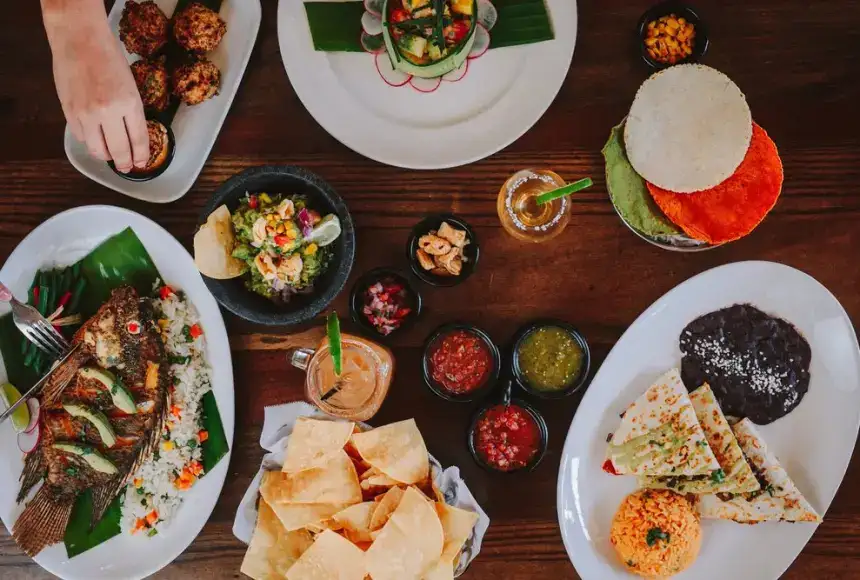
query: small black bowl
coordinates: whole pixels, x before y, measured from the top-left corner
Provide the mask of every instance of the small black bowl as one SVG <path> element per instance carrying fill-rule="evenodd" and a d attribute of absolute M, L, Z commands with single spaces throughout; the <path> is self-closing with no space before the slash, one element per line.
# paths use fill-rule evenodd
<path fill-rule="evenodd" d="M 171 164 L 175 156 L 176 147 L 175 136 L 170 126 L 164 125 L 166 129 L 168 137 L 168 153 L 164 163 L 157 168 L 151 171 L 143 171 L 133 168 L 129 173 L 124 173 L 118 170 L 112 160 L 107 161 L 108 166 L 119 176 L 129 181 L 136 182 L 144 182 L 149 181 L 163 174 Z"/>
<path fill-rule="evenodd" d="M 395 269 L 382 267 L 371 270 L 360 277 L 353 286 L 350 295 L 350 312 L 352 320 L 368 333 L 376 338 L 384 341 L 391 338 L 400 332 L 412 327 L 421 314 L 423 303 L 421 295 L 407 277 Z M 382 334 L 368 320 L 363 312 L 363 301 L 366 290 L 373 284 L 387 278 L 393 279 L 403 284 L 406 291 L 411 312 L 405 318 L 399 327 L 387 335 Z"/>
<path fill-rule="evenodd" d="M 559 320 L 549 319 L 541 319 L 529 324 L 521 329 L 516 336 L 511 351 L 511 366 L 515 378 L 519 386 L 528 394 L 543 399 L 559 399 L 570 395 L 580 390 L 588 380 L 590 368 L 590 350 L 587 342 L 581 333 L 568 323 Z M 536 330 L 549 327 L 557 327 L 567 332 L 580 347 L 583 353 L 583 360 L 580 371 L 565 388 L 555 391 L 543 391 L 532 387 L 520 369 L 518 351 L 523 341 Z"/>
<path fill-rule="evenodd" d="M 644 42 L 646 36 L 648 23 L 666 15 L 673 14 L 684 18 L 695 26 L 695 36 L 692 54 L 674 64 L 695 63 L 704 57 L 709 47 L 709 38 L 707 28 L 698 15 L 689 5 L 673 0 L 669 0 L 655 5 L 646 11 L 639 21 L 637 28 L 640 52 L 643 60 L 651 67 L 656 70 L 662 70 L 674 65 L 657 61 L 650 57 Z"/>
<path fill-rule="evenodd" d="M 498 348 L 493 342 L 487 333 L 473 325 L 462 323 L 453 323 L 443 325 L 434 331 L 425 342 L 422 358 L 422 372 L 425 383 L 436 395 L 446 400 L 454 402 L 470 402 L 481 398 L 493 389 L 498 380 L 501 367 L 501 356 Z M 444 335 L 458 330 L 462 330 L 473 334 L 480 338 L 489 349 L 492 360 L 492 367 L 483 384 L 468 393 L 459 394 L 452 393 L 441 384 L 433 379 L 430 367 L 430 355 L 435 343 Z"/>
<path fill-rule="evenodd" d="M 499 474 L 510 474 L 533 471 L 545 456 L 548 446 L 548 427 L 542 415 L 530 404 L 520 399 L 511 399 L 510 394 L 510 383 L 508 383 L 501 398 L 482 406 L 474 416 L 470 424 L 467 434 L 467 445 L 475 462 L 486 471 Z M 523 467 L 513 470 L 501 470 L 488 463 L 478 451 L 475 444 L 475 434 L 479 420 L 483 417 L 488 410 L 499 405 L 513 405 L 519 407 L 528 412 L 536 424 L 540 432 L 540 447 L 534 457 Z"/>
<path fill-rule="evenodd" d="M 415 276 L 427 284 L 438 287 L 451 287 L 459 284 L 466 280 L 475 270 L 480 254 L 478 242 L 475 233 L 469 224 L 460 218 L 452 214 L 440 214 L 426 217 L 414 227 L 408 240 L 406 250 L 411 269 Z M 463 252 L 465 258 L 460 275 L 456 276 L 444 276 L 433 274 L 421 267 L 417 257 L 418 242 L 420 237 L 426 235 L 432 230 L 437 230 L 442 222 L 446 222 L 452 227 L 466 232 L 469 242 L 465 247 Z"/>
<path fill-rule="evenodd" d="M 202 225 L 216 208 L 225 203 L 232 212 L 238 207 L 240 199 L 248 193 L 299 194 L 308 196 L 310 207 L 318 210 L 323 214 L 335 213 L 341 222 L 342 234 L 333 244 L 334 258 L 324 274 L 316 281 L 313 293 L 306 295 L 295 295 L 288 304 L 278 304 L 247 289 L 244 284 L 248 274 L 229 280 L 216 280 L 204 276 L 204 281 L 218 302 L 232 313 L 248 321 L 271 326 L 301 324 L 312 319 L 325 309 L 344 288 L 353 265 L 355 256 L 355 234 L 353 222 L 346 204 L 331 186 L 314 173 L 294 166 L 261 166 L 243 171 L 233 176 L 221 185 L 200 214 L 198 225 Z"/>

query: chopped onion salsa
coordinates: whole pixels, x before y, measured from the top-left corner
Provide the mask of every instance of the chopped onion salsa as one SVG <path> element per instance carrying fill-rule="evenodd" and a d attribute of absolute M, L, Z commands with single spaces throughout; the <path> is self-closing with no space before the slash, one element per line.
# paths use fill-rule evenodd
<path fill-rule="evenodd" d="M 404 284 L 392 278 L 388 277 L 376 282 L 368 287 L 364 294 L 362 313 L 366 319 L 381 335 L 386 336 L 399 329 L 411 312 L 409 291 Z"/>
<path fill-rule="evenodd" d="M 528 466 L 539 452 L 541 445 L 540 429 L 536 421 L 529 411 L 517 405 L 513 404 L 507 406 L 500 404 L 487 410 L 477 422 L 473 436 L 475 449 L 488 465 L 500 471 L 514 471 Z"/>

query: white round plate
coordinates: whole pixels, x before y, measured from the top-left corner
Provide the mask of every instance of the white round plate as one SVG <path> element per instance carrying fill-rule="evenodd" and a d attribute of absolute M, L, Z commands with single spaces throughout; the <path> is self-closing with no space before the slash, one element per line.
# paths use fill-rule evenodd
<path fill-rule="evenodd" d="M 346 146 L 365 156 L 385 164 L 414 169 L 436 169 L 465 165 L 486 157 L 511 144 L 535 124 L 546 111 L 561 88 L 571 63 L 577 32 L 576 0 L 546 0 L 555 35 L 555 40 L 530 45 L 493 49 L 471 62 L 465 78 L 455 83 L 444 82 L 435 92 L 423 94 L 408 86 L 390 87 L 377 74 L 373 55 L 362 53 L 327 53 L 314 50 L 303 1 L 280 0 L 278 12 L 278 33 L 282 58 L 292 85 L 306 108 L 323 128 Z M 360 35 L 360 26 L 356 22 L 356 36 Z"/>
<path fill-rule="evenodd" d="M 207 289 L 189 254 L 173 236 L 151 220 L 131 211 L 109 206 L 86 206 L 64 212 L 48 220 L 32 231 L 17 247 L 0 270 L 0 277 L 17 296 L 25 296 L 37 270 L 47 267 L 74 263 L 107 238 L 130 226 L 143 243 L 166 282 L 184 291 L 199 313 L 206 338 L 207 359 L 212 369 L 212 385 L 228 442 L 232 446 L 234 427 L 234 397 L 231 355 L 226 330 L 218 305 Z M 48 571 L 66 580 L 128 580 L 144 578 L 158 571 L 179 556 L 197 536 L 209 517 L 218 499 L 226 477 L 230 457 L 229 453 L 189 491 L 171 523 L 157 536 L 150 538 L 140 534 L 134 536 L 125 532 L 70 560 L 62 543 L 48 548 L 35 557 L 35 561 Z M 0 516 L 9 531 L 24 507 L 15 503 L 23 461 L 12 426 L 7 422 L 0 426 Z M 3 304 L 0 315 L 9 312 L 8 305 Z M 0 374 L 5 381 L 5 365 Z"/>
<path fill-rule="evenodd" d="M 557 492 L 558 517 L 567 553 L 583 580 L 633 579 L 617 559 L 609 541 L 611 520 L 622 499 L 636 488 L 635 477 L 613 476 L 602 471 L 607 435 L 619 426 L 619 413 L 648 388 L 654 379 L 670 368 L 680 366 L 679 334 L 686 325 L 700 315 L 739 303 L 748 303 L 794 324 L 812 346 L 811 381 L 807 395 L 792 413 L 759 430 L 800 490 L 821 515 L 826 512 L 842 480 L 851 457 L 860 425 L 860 350 L 850 318 L 832 294 L 812 277 L 792 268 L 771 262 L 741 262 L 712 269 L 683 283 L 658 300 L 638 318 L 615 345 L 586 392 L 568 432 L 561 461 Z M 776 579 L 788 568 L 817 528 L 815 523 L 767 523 L 751 526 L 725 521 L 703 520 L 702 548 L 696 563 L 675 578 L 705 580 L 736 578 Z"/>

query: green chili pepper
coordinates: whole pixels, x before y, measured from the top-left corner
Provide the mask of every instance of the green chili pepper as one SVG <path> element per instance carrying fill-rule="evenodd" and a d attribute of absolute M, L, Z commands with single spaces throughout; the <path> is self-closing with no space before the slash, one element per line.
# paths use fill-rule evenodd
<path fill-rule="evenodd" d="M 327 321 L 327 332 L 329 343 L 329 347 L 333 362 L 334 370 L 336 375 L 340 376 L 342 369 L 342 340 L 339 320 L 336 312 L 332 311 L 329 315 Z"/>

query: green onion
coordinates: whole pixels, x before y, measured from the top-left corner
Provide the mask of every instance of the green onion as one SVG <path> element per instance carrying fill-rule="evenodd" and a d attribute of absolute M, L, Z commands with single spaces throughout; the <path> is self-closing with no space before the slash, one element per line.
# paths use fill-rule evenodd
<path fill-rule="evenodd" d="M 87 283 L 86 278 L 79 278 L 72 292 L 72 297 L 69 302 L 67 313 L 76 313 L 85 288 Z"/>

